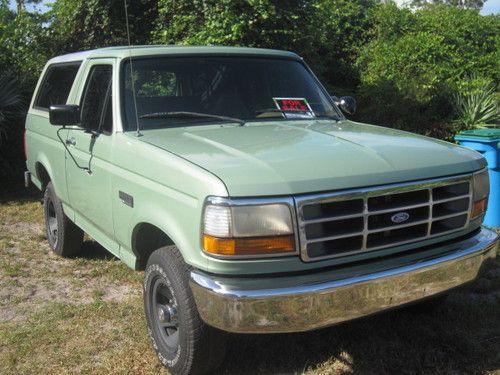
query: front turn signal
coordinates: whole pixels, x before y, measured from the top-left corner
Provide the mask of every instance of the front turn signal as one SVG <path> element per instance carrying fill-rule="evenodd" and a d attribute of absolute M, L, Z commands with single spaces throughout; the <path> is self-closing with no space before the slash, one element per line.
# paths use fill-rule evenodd
<path fill-rule="evenodd" d="M 486 212 L 488 203 L 488 198 L 484 198 L 476 202 L 474 202 L 472 209 L 471 218 L 474 219 L 483 214 Z"/>
<path fill-rule="evenodd" d="M 227 256 L 242 256 L 265 255 L 285 255 L 288 253 L 293 253 L 295 250 L 294 235 L 261 237 L 241 238 L 219 238 L 205 234 L 203 237 L 203 245 L 206 252 L 214 255 Z"/>

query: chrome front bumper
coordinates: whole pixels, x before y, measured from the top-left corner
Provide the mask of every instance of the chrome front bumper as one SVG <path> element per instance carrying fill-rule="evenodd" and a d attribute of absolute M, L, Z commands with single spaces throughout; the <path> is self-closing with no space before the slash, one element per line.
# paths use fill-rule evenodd
<path fill-rule="evenodd" d="M 474 280 L 485 270 L 498 254 L 498 234 L 483 228 L 478 234 L 468 239 L 444 246 L 440 256 L 428 257 L 410 264 L 394 266 L 394 260 L 379 261 L 378 269 L 374 272 L 366 273 L 359 272 L 354 276 L 338 278 L 341 269 L 313 274 L 283 277 L 231 278 L 208 275 L 196 270 L 192 271 L 190 283 L 200 315 L 207 324 L 229 332 L 242 333 L 276 333 L 305 331 L 328 326 L 402 305 L 452 289 Z M 437 247 L 426 251 L 435 251 Z"/>

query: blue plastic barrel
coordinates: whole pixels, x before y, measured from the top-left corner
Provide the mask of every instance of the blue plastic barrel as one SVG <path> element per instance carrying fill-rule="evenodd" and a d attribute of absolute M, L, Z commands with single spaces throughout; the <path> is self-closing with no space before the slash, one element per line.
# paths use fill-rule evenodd
<path fill-rule="evenodd" d="M 460 132 L 455 138 L 463 146 L 470 148 L 483 154 L 488 164 L 490 183 L 490 194 L 487 212 L 484 221 L 484 225 L 491 227 L 500 227 L 500 129 L 495 128 L 493 129 L 484 128 Z"/>

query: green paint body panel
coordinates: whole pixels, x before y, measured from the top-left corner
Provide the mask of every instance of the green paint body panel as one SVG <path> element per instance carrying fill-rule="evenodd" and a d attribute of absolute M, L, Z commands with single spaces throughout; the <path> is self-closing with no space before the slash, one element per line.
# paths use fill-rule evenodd
<path fill-rule="evenodd" d="M 133 268 L 137 267 L 137 255 L 134 251 L 136 232 L 145 224 L 153 225 L 164 232 L 181 251 L 186 262 L 207 272 L 226 274 L 251 274 L 305 271 L 389 254 L 396 251 L 407 250 L 450 239 L 474 231 L 482 223 L 473 220 L 465 231 L 420 242 L 347 257 L 308 263 L 303 262 L 298 255 L 288 257 L 240 260 L 222 260 L 206 256 L 201 249 L 201 215 L 206 196 L 239 197 L 259 197 L 282 196 L 330 191 L 414 181 L 473 172 L 485 168 L 483 156 L 465 148 L 400 131 L 348 121 L 310 120 L 250 122 L 243 126 L 228 123 L 143 131 L 139 138 L 134 132 L 122 132 L 119 87 L 119 67 L 122 60 L 130 56 L 177 55 L 187 54 L 212 55 L 261 55 L 292 59 L 301 59 L 291 52 L 256 49 L 220 47 L 164 47 L 109 48 L 66 55 L 52 59 L 48 64 L 78 61 L 82 62 L 66 104 L 79 104 L 86 78 L 91 67 L 96 64 L 113 65 L 113 109 L 114 129 L 112 133 L 99 135 L 95 138 L 76 127 L 61 128 L 49 125 L 48 112 L 34 108 L 32 103 L 26 121 L 27 165 L 35 185 L 42 189 L 43 169 L 48 174 L 63 205 L 66 215 L 111 252 Z M 70 151 L 80 165 L 91 165 L 91 175 L 77 167 L 57 136 L 57 130 L 62 139 L 75 138 L 76 146 Z M 120 200 L 120 191 L 133 197 L 133 208 Z"/>
<path fill-rule="evenodd" d="M 163 130 L 145 131 L 142 140 L 174 153 L 214 173 L 225 183 L 231 196 L 236 197 L 298 194 L 346 189 L 411 181 L 472 172 L 485 167 L 484 158 L 478 154 L 451 144 L 396 130 L 346 121 L 318 120 L 301 121 L 249 123 L 243 127 L 235 125 L 196 126 Z"/>

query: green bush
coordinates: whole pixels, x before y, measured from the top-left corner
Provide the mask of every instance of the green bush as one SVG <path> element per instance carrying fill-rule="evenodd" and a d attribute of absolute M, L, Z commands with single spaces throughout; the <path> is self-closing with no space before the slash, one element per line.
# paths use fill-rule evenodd
<path fill-rule="evenodd" d="M 454 95 L 454 107 L 456 120 L 455 121 L 460 130 L 481 127 L 495 127 L 500 125 L 500 101 L 499 95 L 495 90 L 494 85 L 490 82 L 473 77 L 468 81 L 469 89 Z"/>
<path fill-rule="evenodd" d="M 17 83 L 14 78 L 4 74 L 0 75 L 0 145 L 3 139 L 7 136 L 10 126 L 15 119 L 19 116 L 19 112 L 21 109 L 22 100 L 18 90 Z"/>
<path fill-rule="evenodd" d="M 0 181 L 10 179 L 16 174 L 19 178 L 24 167 L 24 162 L 22 154 L 22 123 L 24 119 L 23 114 L 25 110 L 24 102 L 19 92 L 18 83 L 14 77 L 5 73 L 0 73 Z"/>
<path fill-rule="evenodd" d="M 466 78 L 472 74 L 476 74 L 494 82 L 498 82 L 500 71 L 498 67 L 499 55 L 498 51 L 500 23 L 500 16 L 481 16 L 476 10 L 465 10 L 443 5 L 428 6 L 413 13 L 408 10 L 398 8 L 395 4 L 379 5 L 374 15 L 373 39 L 362 48 L 358 59 L 361 81 L 359 92 L 360 96 L 361 119 L 425 134 L 443 136 L 448 139 L 454 130 L 453 123 L 453 101 L 454 93 L 464 93 Z"/>

